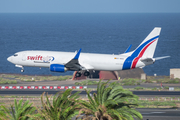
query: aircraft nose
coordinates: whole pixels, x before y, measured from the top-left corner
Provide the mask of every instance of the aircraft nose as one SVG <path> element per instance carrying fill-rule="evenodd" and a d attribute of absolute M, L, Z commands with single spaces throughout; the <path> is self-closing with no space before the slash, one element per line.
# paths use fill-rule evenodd
<path fill-rule="evenodd" d="M 10 62 L 12 62 L 12 56 L 11 56 L 6 59 Z"/>

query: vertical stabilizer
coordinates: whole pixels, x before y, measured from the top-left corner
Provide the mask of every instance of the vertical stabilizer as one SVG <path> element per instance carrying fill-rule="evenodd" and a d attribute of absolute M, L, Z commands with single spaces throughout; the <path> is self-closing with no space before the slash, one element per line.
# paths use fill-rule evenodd
<path fill-rule="evenodd" d="M 135 50 L 132 54 L 131 56 L 136 57 L 151 58 L 153 58 L 156 47 L 160 33 L 161 29 L 160 27 L 155 27 L 151 32 L 144 40 Z"/>
<path fill-rule="evenodd" d="M 122 70 L 123 68 L 123 70 L 128 69 L 135 68 L 139 60 L 145 58 L 153 58 L 155 50 L 157 44 L 161 29 L 160 27 L 155 27 L 151 32 L 143 41 L 133 52 L 132 50 L 132 54 L 128 57 L 127 58 L 124 63 L 123 66 Z"/>

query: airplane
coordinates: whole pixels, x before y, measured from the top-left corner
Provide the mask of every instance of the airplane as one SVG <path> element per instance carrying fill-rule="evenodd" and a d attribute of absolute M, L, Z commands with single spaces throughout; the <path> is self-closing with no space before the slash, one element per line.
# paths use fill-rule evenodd
<path fill-rule="evenodd" d="M 96 71 L 94 70 L 105 71 L 115 71 L 131 69 L 138 68 L 142 68 L 148 65 L 152 64 L 157 60 L 170 57 L 171 56 L 168 56 L 153 58 L 155 50 L 159 37 L 161 29 L 160 27 L 155 27 L 151 32 L 142 42 L 136 49 L 130 52 L 131 44 L 128 48 L 123 54 L 117 54 L 119 55 L 111 54 L 99 54 L 85 53 L 81 53 L 81 49 L 80 48 L 78 52 L 69 52 L 47 51 L 38 51 L 40 50 L 24 51 L 18 52 L 11 56 L 7 58 L 8 61 L 12 63 L 17 67 L 21 67 L 21 72 L 24 72 L 24 66 L 35 67 L 47 67 L 53 72 L 77 71 L 76 75 L 74 76 L 79 77 L 83 74 L 86 76 L 89 76 L 89 71 L 91 70 Z"/>

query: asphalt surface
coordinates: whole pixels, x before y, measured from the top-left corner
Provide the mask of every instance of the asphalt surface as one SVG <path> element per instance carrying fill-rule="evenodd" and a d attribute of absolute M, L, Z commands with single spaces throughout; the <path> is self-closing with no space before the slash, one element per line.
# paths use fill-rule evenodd
<path fill-rule="evenodd" d="M 44 92 L 48 92 L 48 94 L 55 94 L 59 91 L 63 91 L 61 90 L 0 90 L 0 95 L 13 95 L 17 94 L 16 95 L 20 94 L 25 95 L 40 95 Z M 140 96 L 139 95 L 143 96 L 142 95 L 150 96 L 154 95 L 159 96 L 159 95 L 170 96 L 178 96 L 180 95 L 180 91 L 133 91 L 133 94 Z M 85 91 L 81 91 L 80 95 L 86 95 L 86 92 Z M 98 92 L 96 91 L 91 91 L 91 94 L 96 93 Z M 78 91 L 76 91 L 71 92 L 74 93 Z"/>
<path fill-rule="evenodd" d="M 151 108 L 153 109 L 149 108 L 147 109 L 145 108 L 141 109 L 137 109 L 143 116 L 143 120 L 180 120 L 180 109 L 155 109 Z"/>
<path fill-rule="evenodd" d="M 135 109 L 138 110 L 143 116 L 143 120 L 180 120 L 180 109 L 163 109 L 165 108 L 161 109 L 157 109 L 151 108 L 153 109 L 149 108 L 151 109 L 147 108 L 143 108 L 139 109 Z M 74 120 L 75 120 L 75 118 L 71 119 Z"/>

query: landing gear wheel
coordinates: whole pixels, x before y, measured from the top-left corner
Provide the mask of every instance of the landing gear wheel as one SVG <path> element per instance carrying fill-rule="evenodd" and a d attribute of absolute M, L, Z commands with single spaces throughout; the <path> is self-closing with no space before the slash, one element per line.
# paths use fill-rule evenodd
<path fill-rule="evenodd" d="M 84 76 L 89 76 L 91 74 L 87 71 L 85 71 L 84 74 Z"/>
<path fill-rule="evenodd" d="M 77 77 L 81 77 L 81 73 L 79 72 L 77 72 L 75 76 Z"/>
<path fill-rule="evenodd" d="M 21 72 L 24 72 L 24 69 L 22 69 Z"/>

